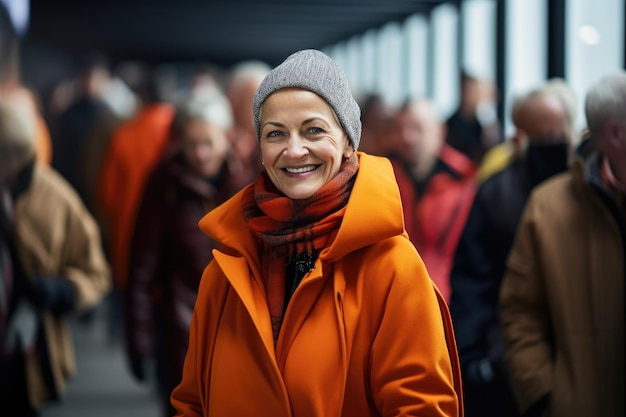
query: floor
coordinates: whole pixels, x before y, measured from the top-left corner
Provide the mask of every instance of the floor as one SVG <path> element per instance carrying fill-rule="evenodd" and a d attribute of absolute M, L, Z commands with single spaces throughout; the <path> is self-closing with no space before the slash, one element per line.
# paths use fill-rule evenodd
<path fill-rule="evenodd" d="M 110 337 L 107 309 L 103 307 L 95 312 L 91 320 L 75 319 L 70 322 L 74 341 L 77 364 L 77 373 L 68 383 L 67 390 L 62 402 L 48 404 L 41 411 L 41 417 L 152 417 L 161 417 L 153 387 L 149 384 L 143 385 L 136 382 L 128 370 L 126 363 L 122 344 L 119 337 Z"/>

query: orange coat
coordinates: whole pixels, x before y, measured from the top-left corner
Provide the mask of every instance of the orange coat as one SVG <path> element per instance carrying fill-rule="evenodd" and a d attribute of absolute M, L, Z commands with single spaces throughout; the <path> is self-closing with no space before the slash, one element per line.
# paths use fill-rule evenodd
<path fill-rule="evenodd" d="M 260 247 L 242 216 L 241 192 L 205 216 L 199 224 L 203 231 L 222 244 L 203 274 L 192 322 L 189 345 L 181 383 L 172 393 L 172 402 L 180 416 L 338 417 L 371 416 L 460 416 L 460 381 L 456 347 L 447 307 L 436 291 L 417 252 L 409 240 L 403 227 L 401 201 L 389 160 L 360 153 L 360 169 L 338 233 L 332 245 L 322 250 L 313 270 L 305 276 L 288 304 L 278 341 L 275 347 L 264 285 Z"/>
<path fill-rule="evenodd" d="M 123 289 L 126 283 L 130 245 L 133 233 L 136 214 L 148 176 L 160 158 L 169 136 L 169 130 L 174 114 L 173 108 L 167 104 L 155 104 L 142 109 L 137 116 L 119 126 L 112 136 L 107 153 L 103 162 L 99 183 L 100 209 L 103 222 L 105 238 L 108 244 L 114 278 L 119 287 Z"/>
<path fill-rule="evenodd" d="M 37 114 L 36 117 L 36 155 L 38 162 L 46 165 L 50 165 L 52 158 L 52 149 L 50 133 L 46 123 L 41 115 Z"/>

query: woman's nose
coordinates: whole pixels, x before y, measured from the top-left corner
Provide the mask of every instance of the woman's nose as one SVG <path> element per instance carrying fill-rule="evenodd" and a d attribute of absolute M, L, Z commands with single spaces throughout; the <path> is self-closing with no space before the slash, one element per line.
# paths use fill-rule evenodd
<path fill-rule="evenodd" d="M 307 154 L 308 150 L 305 145 L 305 141 L 298 135 L 291 135 L 287 143 L 287 147 L 284 151 L 285 156 L 293 158 L 298 158 L 303 156 Z"/>

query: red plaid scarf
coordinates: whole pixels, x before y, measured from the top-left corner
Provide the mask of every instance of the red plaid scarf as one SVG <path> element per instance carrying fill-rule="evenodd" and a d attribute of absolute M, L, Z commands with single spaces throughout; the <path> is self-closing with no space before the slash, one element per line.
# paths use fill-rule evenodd
<path fill-rule="evenodd" d="M 345 160 L 336 176 L 318 190 L 316 194 L 307 199 L 295 200 L 287 197 L 276 188 L 264 171 L 252 186 L 248 188 L 243 196 L 243 215 L 248 225 L 255 235 L 264 242 L 264 246 L 270 253 L 269 270 L 265 278 L 267 295 L 274 334 L 274 341 L 276 342 L 284 312 L 286 266 L 293 257 L 304 253 L 313 254 L 331 243 L 335 236 L 344 214 L 359 164 L 357 155 L 353 154 Z"/>

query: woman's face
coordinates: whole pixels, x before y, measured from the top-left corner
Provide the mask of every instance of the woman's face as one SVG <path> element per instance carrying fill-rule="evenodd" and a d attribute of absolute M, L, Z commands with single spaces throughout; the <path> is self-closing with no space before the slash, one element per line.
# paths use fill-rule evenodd
<path fill-rule="evenodd" d="M 197 174 L 207 179 L 216 176 L 219 172 L 225 160 L 228 149 L 228 141 L 226 133 L 214 123 L 210 123 L 201 119 L 190 119 L 184 122 L 182 139 L 180 139 L 183 156 L 189 167 Z"/>
<path fill-rule="evenodd" d="M 337 174 L 344 158 L 349 157 L 352 151 L 348 138 L 332 109 L 325 100 L 316 94 L 307 90 L 292 88 L 279 90 L 268 97 L 262 106 L 260 114 L 260 140 L 263 163 L 270 179 L 279 190 L 291 199 L 305 199 L 312 196 Z"/>

